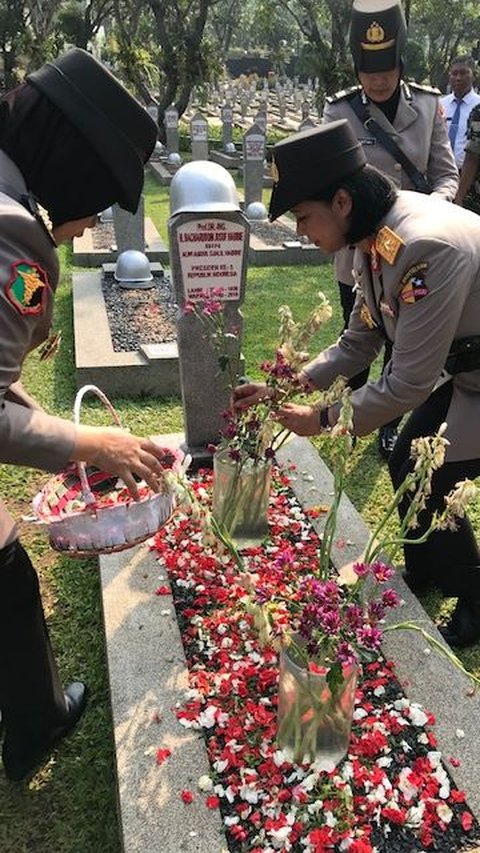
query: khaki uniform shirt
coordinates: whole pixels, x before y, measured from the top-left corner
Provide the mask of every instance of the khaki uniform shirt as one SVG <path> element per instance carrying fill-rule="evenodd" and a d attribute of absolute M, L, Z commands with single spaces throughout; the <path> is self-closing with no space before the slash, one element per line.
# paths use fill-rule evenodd
<path fill-rule="evenodd" d="M 75 439 L 75 426 L 67 421 L 48 415 L 25 393 L 19 382 L 23 360 L 28 353 L 47 338 L 50 325 L 53 300 L 59 274 L 58 262 L 53 243 L 46 230 L 18 199 L 27 192 L 24 180 L 16 165 L 0 150 L 0 462 L 29 466 L 53 472 L 64 466 L 69 459 Z M 4 505 L 0 502 L 0 548 L 14 539 L 16 534 L 14 523 Z"/>
<path fill-rule="evenodd" d="M 389 135 L 420 172 L 428 178 L 434 193 L 452 201 L 457 192 L 459 179 L 458 171 L 451 148 L 444 118 L 436 91 L 414 84 L 402 82 L 400 96 L 393 126 L 375 103 L 369 101 L 369 110 L 372 117 Z M 359 86 L 347 93 L 334 96 L 327 101 L 322 120 L 328 122 L 344 118 L 348 119 L 358 139 L 363 145 L 368 163 L 385 173 L 399 189 L 414 189 L 409 177 L 399 164 L 363 125 L 351 106 L 352 98 L 363 91 Z M 353 285 L 352 270 L 353 250 L 346 248 L 335 255 L 335 273 L 338 281 Z"/>
<path fill-rule="evenodd" d="M 315 386 L 326 389 L 338 375 L 350 378 L 371 363 L 382 346 L 385 334 L 393 343 L 392 359 L 387 369 L 378 381 L 368 383 L 352 393 L 355 435 L 364 435 L 417 407 L 426 400 L 436 385 L 448 376 L 443 369 L 453 340 L 480 334 L 480 216 L 434 197 L 403 191 L 379 227 L 386 225 L 401 239 L 396 257 L 389 262 L 377 254 L 377 272 L 372 271 L 370 256 L 356 248 L 353 265 L 358 286 L 357 296 L 348 327 L 338 341 L 304 369 Z M 456 374 L 453 378 L 454 389 L 447 417 L 448 427 L 446 435 L 451 444 L 447 451 L 447 461 L 480 458 L 480 370 Z M 376 326 L 369 329 L 368 311 Z"/>

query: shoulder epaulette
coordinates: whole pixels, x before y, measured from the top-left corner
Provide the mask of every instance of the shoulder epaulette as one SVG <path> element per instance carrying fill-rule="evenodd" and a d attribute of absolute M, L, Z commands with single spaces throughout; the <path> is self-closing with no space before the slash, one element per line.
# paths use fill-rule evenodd
<path fill-rule="evenodd" d="M 332 95 L 326 96 L 326 102 L 330 104 L 335 103 L 344 99 L 351 97 L 362 89 L 360 85 L 355 85 L 345 89 L 339 91 Z"/>
<path fill-rule="evenodd" d="M 406 85 L 411 89 L 418 91 L 420 91 L 437 96 L 443 95 L 438 88 L 423 84 L 420 84 L 413 81 L 406 81 Z"/>

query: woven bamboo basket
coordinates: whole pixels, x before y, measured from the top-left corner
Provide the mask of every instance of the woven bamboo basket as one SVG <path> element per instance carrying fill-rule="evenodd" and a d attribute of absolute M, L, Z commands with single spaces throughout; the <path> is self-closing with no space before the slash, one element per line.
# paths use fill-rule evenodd
<path fill-rule="evenodd" d="M 118 552 L 139 544 L 156 533 L 170 518 L 175 508 L 175 496 L 167 484 L 163 493 L 155 493 L 144 487 L 145 496 L 137 502 L 125 495 L 125 488 L 117 478 L 79 461 L 51 478 L 33 500 L 34 519 L 47 527 L 51 547 L 70 556 L 88 556 Z M 75 399 L 73 414 L 75 425 L 80 423 L 82 401 L 87 393 L 94 393 L 109 411 L 115 424 L 121 426 L 120 418 L 106 396 L 97 386 L 87 385 L 79 390 Z M 101 506 L 121 494 L 123 501 L 111 505 Z"/>

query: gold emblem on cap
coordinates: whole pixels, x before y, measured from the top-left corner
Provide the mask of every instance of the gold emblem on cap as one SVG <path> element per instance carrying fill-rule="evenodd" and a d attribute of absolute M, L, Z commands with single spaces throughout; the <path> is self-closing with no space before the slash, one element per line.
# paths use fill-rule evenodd
<path fill-rule="evenodd" d="M 278 168 L 274 160 L 272 160 L 271 167 L 271 176 L 274 182 L 278 183 L 280 177 L 279 173 Z"/>
<path fill-rule="evenodd" d="M 375 250 L 389 263 L 393 265 L 401 246 L 405 245 L 403 240 L 393 231 L 387 226 L 383 226 L 377 234 L 375 241 Z"/>
<path fill-rule="evenodd" d="M 379 43 L 384 41 L 385 35 L 385 31 L 377 21 L 373 21 L 370 25 L 366 32 L 366 38 L 369 43 Z"/>
<path fill-rule="evenodd" d="M 385 32 L 382 26 L 377 21 L 373 21 L 368 28 L 366 32 L 366 42 L 361 41 L 361 47 L 365 50 L 371 51 L 388 49 L 395 44 L 395 38 L 392 38 L 385 41 Z"/>

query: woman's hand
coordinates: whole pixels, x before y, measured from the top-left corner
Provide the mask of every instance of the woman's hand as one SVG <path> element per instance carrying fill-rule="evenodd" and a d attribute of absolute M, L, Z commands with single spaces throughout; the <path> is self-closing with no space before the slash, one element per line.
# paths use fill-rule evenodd
<path fill-rule="evenodd" d="M 310 436 L 318 434 L 322 432 L 320 425 L 318 409 L 312 406 L 287 403 L 279 409 L 275 416 L 283 428 L 302 436 Z"/>
<path fill-rule="evenodd" d="M 232 409 L 237 412 L 245 410 L 254 405 L 263 401 L 271 398 L 272 394 L 272 389 L 268 387 L 265 383 L 255 383 L 251 382 L 245 384 L 239 385 L 233 390 L 232 399 Z"/>
<path fill-rule="evenodd" d="M 139 438 L 120 428 L 79 426 L 77 430 L 77 436 L 72 456 L 72 461 L 82 461 L 93 465 L 106 472 L 120 477 L 128 488 L 135 500 L 139 499 L 138 487 L 134 475 L 145 482 L 153 491 L 158 492 L 161 486 L 162 470 L 161 459 L 166 451 L 147 438 Z"/>

